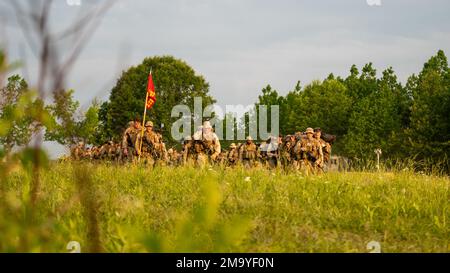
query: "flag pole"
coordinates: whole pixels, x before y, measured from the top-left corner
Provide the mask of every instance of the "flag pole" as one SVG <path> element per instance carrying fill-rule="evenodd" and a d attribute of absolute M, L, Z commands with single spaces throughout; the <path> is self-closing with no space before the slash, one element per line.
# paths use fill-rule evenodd
<path fill-rule="evenodd" d="M 144 111 L 142 124 L 141 135 L 139 146 L 138 161 L 139 163 L 140 161 L 140 160 L 142 148 L 144 133 L 145 123 L 147 107 L 147 103 L 149 94 L 148 90 L 146 90 L 146 97 L 144 107 Z M 151 68 L 149 74 L 151 75 L 152 70 Z"/>

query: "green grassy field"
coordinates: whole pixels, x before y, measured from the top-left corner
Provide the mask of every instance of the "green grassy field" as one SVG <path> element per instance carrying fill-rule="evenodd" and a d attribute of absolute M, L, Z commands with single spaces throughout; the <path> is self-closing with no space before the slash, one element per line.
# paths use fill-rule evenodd
<path fill-rule="evenodd" d="M 159 168 L 151 169 L 134 166 L 78 165 L 64 164 L 51 164 L 49 169 L 41 172 L 39 201 L 34 206 L 30 204 L 30 175 L 21 169 L 14 171 L 2 181 L 0 216 L 0 252 L 68 252 L 66 246 L 69 241 L 79 241 L 82 252 L 95 251 L 118 252 L 369 252 L 366 245 L 371 241 L 379 241 L 382 252 L 450 252 L 449 205 L 449 178 L 410 173 L 367 172 L 330 173 L 319 176 L 306 177 L 297 173 L 283 174 L 276 171 L 232 169 Z"/>

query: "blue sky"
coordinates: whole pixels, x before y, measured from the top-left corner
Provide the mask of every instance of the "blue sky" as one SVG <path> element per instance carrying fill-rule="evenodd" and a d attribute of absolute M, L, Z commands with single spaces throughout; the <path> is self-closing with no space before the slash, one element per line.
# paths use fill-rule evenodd
<path fill-rule="evenodd" d="M 419 72 L 424 62 L 441 48 L 450 55 L 450 0 L 381 0 L 381 5 L 369 6 L 366 0 L 317 0 L 313 1 L 285 0 L 119 0 L 106 15 L 70 73 L 67 87 L 75 89 L 75 96 L 83 105 L 87 105 L 95 98 L 106 100 L 121 71 L 140 63 L 146 56 L 161 55 L 171 55 L 184 60 L 189 64 L 210 83 L 210 92 L 217 100 L 220 105 L 254 103 L 263 87 L 269 83 L 282 94 L 286 94 L 300 80 L 303 86 L 316 79 L 323 79 L 332 71 L 335 75 L 346 76 L 352 63 L 360 67 L 368 62 L 373 62 L 379 73 L 388 66 L 392 66 L 403 83 L 411 73 Z M 13 17 L 9 16 L 8 6 L 0 2 L 2 31 L 0 44 L 8 49 L 11 60 L 25 58 L 23 71 L 31 84 L 35 84 L 36 61 Z M 101 2 L 97 0 L 81 0 L 81 6 L 69 6 L 66 0 L 57 0 L 52 11 L 52 26 L 56 31 L 66 25 L 78 14 Z"/>

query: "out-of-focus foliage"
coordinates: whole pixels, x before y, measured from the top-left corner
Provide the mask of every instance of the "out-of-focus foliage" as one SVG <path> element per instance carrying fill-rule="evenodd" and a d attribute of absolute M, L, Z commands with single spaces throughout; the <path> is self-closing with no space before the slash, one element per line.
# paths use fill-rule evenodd
<path fill-rule="evenodd" d="M 17 75 L 15 75 L 8 78 L 8 84 L 4 87 L 0 89 L 0 145 L 2 146 L 6 153 L 10 153 L 13 148 L 16 147 L 23 146 L 29 143 L 33 135 L 38 132 L 49 119 L 48 112 L 45 111 L 43 102 L 41 99 L 37 98 L 35 92 L 29 90 L 27 84 L 24 79 Z"/>

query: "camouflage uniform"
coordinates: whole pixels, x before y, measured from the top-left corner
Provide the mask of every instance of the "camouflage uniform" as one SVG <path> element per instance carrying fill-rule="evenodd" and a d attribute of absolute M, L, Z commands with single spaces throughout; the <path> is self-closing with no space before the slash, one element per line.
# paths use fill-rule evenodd
<path fill-rule="evenodd" d="M 171 148 L 167 151 L 168 157 L 168 162 L 167 162 L 169 166 L 176 166 L 180 165 L 181 161 L 180 160 L 181 156 L 178 152 L 177 150 Z"/>
<path fill-rule="evenodd" d="M 136 158 L 138 151 L 139 146 L 137 142 L 139 134 L 141 133 L 141 129 L 135 125 L 136 121 L 134 122 L 129 122 L 129 127 L 124 131 L 122 139 L 123 160 L 126 161 L 130 162 L 134 162 Z"/>
<path fill-rule="evenodd" d="M 212 131 L 212 127 L 208 121 L 205 121 L 200 132 L 200 130 L 195 133 L 193 137 L 194 141 L 195 152 L 197 153 L 197 163 L 200 165 L 204 165 L 208 162 L 208 158 L 212 162 L 217 162 L 218 157 L 221 153 L 221 145 L 218 136 Z M 203 147 L 200 147 L 200 141 Z"/>
<path fill-rule="evenodd" d="M 110 161 L 114 160 L 114 151 L 115 153 L 114 147 L 114 143 L 111 141 L 106 142 L 108 143 L 103 144 L 100 148 L 100 157 L 102 160 L 106 160 Z"/>
<path fill-rule="evenodd" d="M 193 142 L 193 154 L 194 162 L 197 166 L 201 166 L 201 167 L 205 166 L 208 162 L 208 152 L 209 152 L 203 141 L 199 139 L 194 139 Z"/>
<path fill-rule="evenodd" d="M 137 144 L 142 145 L 141 152 L 141 157 L 144 158 L 145 162 L 153 165 L 157 162 L 166 162 L 167 156 L 164 143 L 162 141 L 162 135 L 157 133 L 152 130 L 154 124 L 150 121 L 147 121 L 145 125 L 146 128 L 144 132 L 143 138 L 141 144 L 141 133 L 137 137 Z"/>
<path fill-rule="evenodd" d="M 235 143 L 232 143 L 230 146 L 230 150 L 227 152 L 226 157 L 226 164 L 229 166 L 235 166 L 239 161 L 239 151 Z"/>
<path fill-rule="evenodd" d="M 185 142 L 183 150 L 183 163 L 189 165 L 195 165 L 204 166 L 207 162 L 206 148 L 205 147 L 203 141 L 198 139 L 194 140 L 190 139 Z"/>
<path fill-rule="evenodd" d="M 280 144 L 280 139 L 276 137 L 272 137 L 267 140 L 265 150 L 266 148 L 266 151 L 268 167 L 273 168 L 278 167 L 279 149 Z"/>
<path fill-rule="evenodd" d="M 81 158 L 85 160 L 91 160 L 92 158 L 92 152 L 91 148 L 86 148 L 82 154 L 82 157 Z"/>
<path fill-rule="evenodd" d="M 287 168 L 291 167 L 294 163 L 294 158 L 295 156 L 293 152 L 295 144 L 295 137 L 291 135 L 287 135 L 283 140 L 281 146 L 280 144 L 279 154 L 282 167 Z"/>
<path fill-rule="evenodd" d="M 298 155 L 300 155 L 301 166 L 308 172 L 312 172 L 314 173 L 320 171 L 320 166 L 323 161 L 323 154 L 322 147 L 319 141 L 313 137 L 314 132 L 312 128 L 307 128 L 306 132 L 307 136 L 306 138 L 302 138 L 296 145 L 296 150 Z"/>
<path fill-rule="evenodd" d="M 314 138 L 318 140 L 322 148 L 323 154 L 323 160 L 319 166 L 323 170 L 327 163 L 329 163 L 331 155 L 331 144 L 321 138 L 322 134 L 322 132 L 320 128 L 316 128 L 314 129 L 315 135 L 314 133 Z"/>
<path fill-rule="evenodd" d="M 256 145 L 250 136 L 248 136 L 246 140 L 248 140 L 243 144 L 242 144 L 239 150 L 239 156 L 240 160 L 246 168 L 247 167 L 252 167 L 256 165 L 256 160 L 260 157 L 258 153 L 258 149 Z"/>
<path fill-rule="evenodd" d="M 79 142 L 78 144 L 71 148 L 71 157 L 73 160 L 77 160 L 77 161 L 83 158 L 83 154 L 85 149 L 84 143 L 83 142 Z"/>
<path fill-rule="evenodd" d="M 112 155 L 115 162 L 119 162 L 121 158 L 122 148 L 121 149 L 121 144 L 119 143 L 115 143 L 112 149 Z"/>
<path fill-rule="evenodd" d="M 185 138 L 183 142 L 182 159 L 183 165 L 192 165 L 195 161 L 195 155 L 194 142 L 190 136 L 189 136 Z"/>
<path fill-rule="evenodd" d="M 100 158 L 100 150 L 97 146 L 93 146 L 91 150 L 91 160 L 99 160 Z"/>
<path fill-rule="evenodd" d="M 264 142 L 260 144 L 255 144 L 257 147 L 257 154 L 259 155 L 258 160 L 259 158 L 259 163 L 263 166 L 267 166 L 268 162 L 268 155 L 267 150 L 268 152 L 269 144 L 266 142 Z"/>

